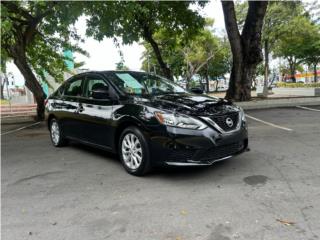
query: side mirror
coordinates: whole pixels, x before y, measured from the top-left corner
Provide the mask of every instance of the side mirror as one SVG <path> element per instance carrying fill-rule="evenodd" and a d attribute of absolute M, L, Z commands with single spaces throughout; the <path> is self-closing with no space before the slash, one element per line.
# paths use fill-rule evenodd
<path fill-rule="evenodd" d="M 198 87 L 193 87 L 195 88 L 191 88 L 190 90 L 192 93 L 199 94 L 203 94 L 204 91 L 200 88 Z"/>
<path fill-rule="evenodd" d="M 110 97 L 108 88 L 97 88 L 99 89 L 92 90 L 92 91 L 91 95 L 93 99 L 108 99 Z"/>

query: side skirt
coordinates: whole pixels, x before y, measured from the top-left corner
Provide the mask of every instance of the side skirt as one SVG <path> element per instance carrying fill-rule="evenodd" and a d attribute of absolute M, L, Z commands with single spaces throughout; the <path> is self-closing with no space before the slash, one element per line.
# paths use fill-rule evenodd
<path fill-rule="evenodd" d="M 68 139 L 72 141 L 78 142 L 83 144 L 86 145 L 99 149 L 114 153 L 116 153 L 116 151 L 115 151 L 110 147 L 105 146 L 97 144 L 90 142 L 80 139 L 72 137 L 65 137 Z"/>

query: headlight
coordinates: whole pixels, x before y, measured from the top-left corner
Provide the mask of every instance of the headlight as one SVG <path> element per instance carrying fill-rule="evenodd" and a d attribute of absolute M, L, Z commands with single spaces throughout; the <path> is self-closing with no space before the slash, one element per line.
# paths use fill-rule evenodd
<path fill-rule="evenodd" d="M 246 120 L 245 114 L 243 109 L 240 107 L 239 106 L 242 123 L 243 122 L 247 121 Z"/>
<path fill-rule="evenodd" d="M 169 126 L 182 128 L 189 129 L 194 129 L 201 130 L 206 128 L 207 126 L 202 122 L 194 118 L 186 116 L 171 113 L 155 112 L 155 116 L 156 118 L 161 124 Z"/>

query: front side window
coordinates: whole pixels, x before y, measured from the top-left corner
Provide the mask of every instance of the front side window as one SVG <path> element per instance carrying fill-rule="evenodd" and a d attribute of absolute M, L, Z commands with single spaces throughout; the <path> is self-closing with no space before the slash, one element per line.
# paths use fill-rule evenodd
<path fill-rule="evenodd" d="M 82 92 L 82 79 L 78 79 L 78 80 L 73 81 L 69 83 L 67 83 L 65 88 L 64 95 L 69 96 L 81 96 Z"/>
<path fill-rule="evenodd" d="M 108 91 L 108 86 L 106 82 L 102 79 L 100 79 L 97 77 L 93 77 L 88 79 L 88 84 L 86 89 L 85 96 L 89 98 L 92 98 L 92 92 L 96 90 L 104 90 Z"/>
<path fill-rule="evenodd" d="M 61 97 L 63 94 L 65 88 L 65 84 L 61 85 L 52 95 L 54 97 Z"/>
<path fill-rule="evenodd" d="M 174 83 L 158 76 L 145 73 L 120 72 L 119 72 L 117 73 L 110 73 L 108 76 L 119 89 L 127 94 L 132 95 L 158 95 L 172 93 L 185 93 L 186 91 L 182 88 Z"/>

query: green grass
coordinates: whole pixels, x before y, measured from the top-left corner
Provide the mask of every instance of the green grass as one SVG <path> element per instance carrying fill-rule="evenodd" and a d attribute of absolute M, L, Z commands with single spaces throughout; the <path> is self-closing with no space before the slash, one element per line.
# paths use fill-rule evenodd
<path fill-rule="evenodd" d="M 0 105 L 5 105 L 9 104 L 9 101 L 7 100 L 1 99 L 0 101 Z"/>

